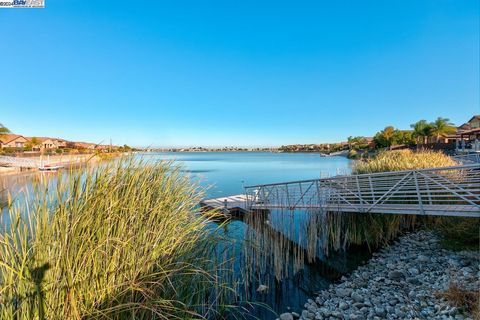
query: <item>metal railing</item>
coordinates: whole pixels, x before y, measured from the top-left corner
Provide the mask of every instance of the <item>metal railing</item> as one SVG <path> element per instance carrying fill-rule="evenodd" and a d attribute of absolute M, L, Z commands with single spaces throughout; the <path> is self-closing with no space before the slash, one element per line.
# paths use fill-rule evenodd
<path fill-rule="evenodd" d="M 328 210 L 343 212 L 409 214 L 419 214 L 480 217 L 480 163 L 449 167 L 367 174 L 337 176 L 329 178 L 252 186 L 246 187 L 247 209 L 311 209 L 322 208 Z"/>
<path fill-rule="evenodd" d="M 477 153 L 470 153 L 458 155 L 453 156 L 453 159 L 463 164 L 474 163 L 480 163 L 480 152 L 475 152 Z"/>

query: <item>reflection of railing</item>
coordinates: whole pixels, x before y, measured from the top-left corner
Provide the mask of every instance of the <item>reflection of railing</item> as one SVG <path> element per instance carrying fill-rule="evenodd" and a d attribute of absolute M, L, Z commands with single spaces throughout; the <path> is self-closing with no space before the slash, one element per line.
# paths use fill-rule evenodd
<path fill-rule="evenodd" d="M 309 209 L 322 208 L 328 210 L 344 212 L 440 215 L 480 217 L 480 163 L 467 165 L 439 168 L 356 175 L 337 176 L 329 178 L 262 185 L 245 187 L 249 209 Z"/>

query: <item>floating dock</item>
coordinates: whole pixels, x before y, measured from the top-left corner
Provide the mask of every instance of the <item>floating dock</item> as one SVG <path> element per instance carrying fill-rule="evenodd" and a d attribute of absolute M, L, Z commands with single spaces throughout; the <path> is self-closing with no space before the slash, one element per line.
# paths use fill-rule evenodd
<path fill-rule="evenodd" d="M 250 211 L 247 208 L 247 196 L 244 194 L 235 195 L 226 197 L 224 197 L 204 200 L 200 202 L 200 206 L 204 209 L 211 210 L 216 210 L 222 213 L 223 215 L 231 217 L 240 217 Z"/>

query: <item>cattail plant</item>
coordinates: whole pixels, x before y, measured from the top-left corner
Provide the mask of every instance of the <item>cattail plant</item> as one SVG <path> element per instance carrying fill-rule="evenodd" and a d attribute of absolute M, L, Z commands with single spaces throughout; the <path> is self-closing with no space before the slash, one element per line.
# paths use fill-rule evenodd
<path fill-rule="evenodd" d="M 58 176 L 56 181 L 47 180 L 34 183 L 33 191 L 19 201 L 9 203 L 7 219 L 1 223 L 4 227 L 0 234 L 0 319 L 187 319 L 216 318 L 231 309 L 227 302 L 234 296 L 230 278 L 232 271 L 229 259 L 219 260 L 219 247 L 228 248 L 216 227 L 211 224 L 209 215 L 195 215 L 196 207 L 203 193 L 199 187 L 191 183 L 178 166 L 168 162 L 149 163 L 125 159 L 119 161 Z"/>

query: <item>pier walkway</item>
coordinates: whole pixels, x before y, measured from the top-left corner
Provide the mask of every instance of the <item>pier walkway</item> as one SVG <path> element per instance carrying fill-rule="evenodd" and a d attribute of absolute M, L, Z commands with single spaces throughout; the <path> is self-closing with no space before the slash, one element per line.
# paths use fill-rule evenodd
<path fill-rule="evenodd" d="M 45 158 L 41 157 L 40 159 L 36 158 L 18 157 L 4 156 L 0 156 L 0 167 L 8 167 L 24 169 L 37 169 L 42 171 L 51 170 L 56 170 L 62 168 L 66 164 L 80 163 L 82 158 L 78 157 L 75 159 L 69 156 L 51 156 L 51 158 L 48 154 Z"/>
<path fill-rule="evenodd" d="M 480 217 L 480 164 L 466 164 L 461 166 L 367 174 L 337 176 L 326 178 L 250 186 L 245 188 L 245 194 L 223 198 L 202 201 L 204 205 L 211 208 L 227 211 L 231 208 L 240 208 L 243 213 L 258 210 L 283 209 L 322 210 L 336 212 L 397 214 L 414 214 L 440 216 L 473 217 Z"/>
<path fill-rule="evenodd" d="M 0 166 L 8 167 L 27 168 L 39 168 L 43 166 L 42 161 L 36 159 L 17 157 L 4 156 L 0 156 Z"/>

